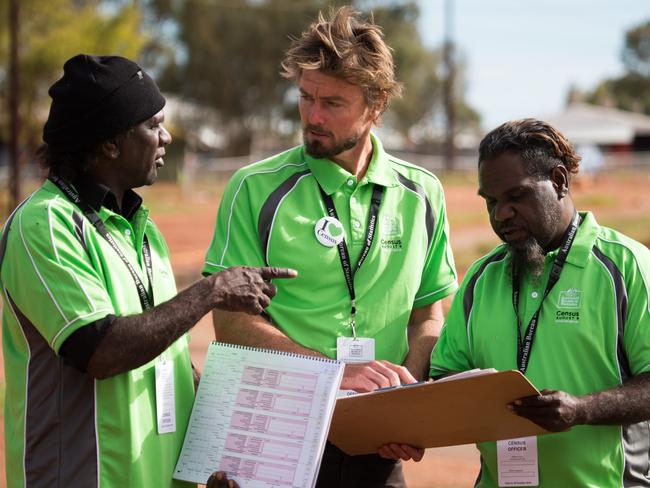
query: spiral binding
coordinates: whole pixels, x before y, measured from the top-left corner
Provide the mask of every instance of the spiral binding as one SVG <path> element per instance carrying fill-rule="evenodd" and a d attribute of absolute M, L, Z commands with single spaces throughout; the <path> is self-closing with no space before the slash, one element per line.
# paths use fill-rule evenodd
<path fill-rule="evenodd" d="M 221 346 L 248 351 L 269 353 L 281 356 L 305 359 L 321 362 L 335 364 L 341 364 L 342 362 L 334 359 L 315 356 L 312 356 L 284 351 L 262 348 L 221 342 L 217 341 L 212 341 L 211 344 Z"/>

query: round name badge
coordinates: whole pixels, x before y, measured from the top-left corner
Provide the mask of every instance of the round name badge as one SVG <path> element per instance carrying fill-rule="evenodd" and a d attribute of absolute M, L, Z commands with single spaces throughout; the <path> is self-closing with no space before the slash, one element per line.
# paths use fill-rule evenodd
<path fill-rule="evenodd" d="M 333 217 L 327 216 L 320 219 L 316 224 L 314 230 L 317 240 L 323 245 L 327 247 L 333 247 L 338 245 L 344 239 L 344 228 L 340 221 Z"/>

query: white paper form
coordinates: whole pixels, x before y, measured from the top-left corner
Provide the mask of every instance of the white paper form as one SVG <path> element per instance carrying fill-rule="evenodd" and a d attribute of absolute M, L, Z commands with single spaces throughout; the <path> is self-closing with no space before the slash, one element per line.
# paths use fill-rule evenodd
<path fill-rule="evenodd" d="M 204 484 L 212 472 L 218 469 L 227 472 L 228 476 L 247 488 L 294 487 L 310 487 L 314 485 L 332 414 L 337 391 L 342 377 L 343 364 L 335 361 L 265 350 L 213 343 L 210 347 L 180 457 L 175 470 L 174 478 Z"/>

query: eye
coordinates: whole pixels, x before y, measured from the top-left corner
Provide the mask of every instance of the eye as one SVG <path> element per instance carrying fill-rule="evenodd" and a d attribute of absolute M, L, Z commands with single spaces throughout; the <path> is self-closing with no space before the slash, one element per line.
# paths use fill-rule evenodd
<path fill-rule="evenodd" d="M 333 101 L 329 101 L 328 100 L 327 105 L 333 108 L 337 108 L 343 105 L 339 102 Z"/>

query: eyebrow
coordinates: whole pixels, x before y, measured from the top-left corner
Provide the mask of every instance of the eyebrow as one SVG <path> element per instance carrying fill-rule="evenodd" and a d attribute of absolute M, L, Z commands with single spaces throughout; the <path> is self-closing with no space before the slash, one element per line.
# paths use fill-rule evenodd
<path fill-rule="evenodd" d="M 531 190 L 532 186 L 531 185 L 527 185 L 523 184 L 525 185 L 520 185 L 512 187 L 501 193 L 506 194 L 511 194 L 515 192 L 522 191 L 527 191 Z M 485 193 L 479 188 L 478 192 L 477 190 L 477 195 L 483 198 L 490 198 L 490 196 Z"/>
<path fill-rule="evenodd" d="M 321 99 L 327 101 L 336 101 L 347 102 L 349 101 L 345 98 L 339 95 L 334 95 L 330 96 L 324 96 L 318 97 Z M 310 96 L 308 97 L 312 97 L 314 96 L 307 92 L 302 88 L 299 88 L 299 92 L 303 95 Z"/>

